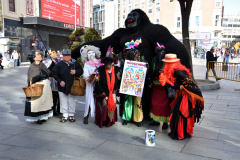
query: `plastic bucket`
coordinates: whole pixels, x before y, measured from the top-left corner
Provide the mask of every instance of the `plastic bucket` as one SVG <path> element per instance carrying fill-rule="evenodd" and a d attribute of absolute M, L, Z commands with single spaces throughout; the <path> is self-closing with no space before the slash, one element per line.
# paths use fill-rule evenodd
<path fill-rule="evenodd" d="M 153 130 L 146 130 L 145 133 L 145 145 L 148 146 L 152 147 L 155 146 L 155 131 Z"/>

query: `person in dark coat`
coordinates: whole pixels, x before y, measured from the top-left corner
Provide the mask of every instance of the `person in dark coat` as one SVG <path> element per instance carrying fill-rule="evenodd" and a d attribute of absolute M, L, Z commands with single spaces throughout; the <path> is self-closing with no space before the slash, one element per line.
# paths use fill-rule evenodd
<path fill-rule="evenodd" d="M 105 65 L 98 68 L 98 71 L 99 81 L 95 83 L 94 96 L 96 99 L 96 107 L 95 124 L 99 126 L 100 128 L 104 126 L 108 127 L 114 124 L 117 120 L 117 114 L 116 99 L 116 95 L 119 89 L 118 82 L 120 79 L 120 72 L 119 67 L 113 66 L 115 59 L 110 56 L 107 55 L 102 61 Z"/>
<path fill-rule="evenodd" d="M 76 96 L 70 94 L 72 83 L 73 85 L 74 77 L 78 77 L 82 75 L 83 71 L 81 65 L 75 60 L 71 58 L 71 51 L 69 50 L 64 50 L 63 53 L 63 60 L 61 61 L 53 68 L 52 73 L 53 78 L 57 81 L 60 103 L 60 111 L 63 115 L 62 120 L 61 118 L 60 122 L 66 122 L 69 116 L 69 121 L 71 122 L 75 122 L 75 118 L 74 116 L 76 105 Z"/>
<path fill-rule="evenodd" d="M 206 57 L 207 62 L 206 65 L 207 69 L 206 74 L 206 80 L 208 77 L 208 73 L 210 69 L 211 69 L 216 79 L 216 80 L 220 80 L 220 78 L 217 78 L 216 73 L 214 67 L 214 63 L 209 61 L 217 61 L 217 58 L 219 57 L 214 57 L 213 52 L 214 54 L 214 49 L 212 48 L 211 50 L 207 52 Z"/>

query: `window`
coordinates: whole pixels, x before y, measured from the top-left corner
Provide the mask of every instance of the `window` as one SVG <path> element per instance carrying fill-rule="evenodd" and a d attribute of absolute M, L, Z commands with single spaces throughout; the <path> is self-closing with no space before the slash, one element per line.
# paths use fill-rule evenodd
<path fill-rule="evenodd" d="M 200 0 L 196 0 L 196 9 L 200 9 Z"/>
<path fill-rule="evenodd" d="M 196 24 L 195 22 L 197 28 L 199 25 L 199 16 L 196 16 Z"/>
<path fill-rule="evenodd" d="M 152 13 L 152 9 L 148 9 L 148 13 Z"/>
<path fill-rule="evenodd" d="M 180 23 L 181 25 L 180 18 L 180 17 L 177 17 L 177 28 L 180 28 Z"/>
<path fill-rule="evenodd" d="M 139 8 L 138 7 L 138 4 L 135 4 L 135 9 Z"/>
<path fill-rule="evenodd" d="M 104 4 L 103 6 L 102 4 L 101 9 L 104 10 L 105 8 Z"/>
<path fill-rule="evenodd" d="M 218 37 L 218 32 L 214 32 L 214 37 Z"/>
<path fill-rule="evenodd" d="M 159 24 L 159 19 L 156 19 L 156 24 Z"/>
<path fill-rule="evenodd" d="M 227 27 L 227 24 L 223 24 L 222 27 Z"/>
<path fill-rule="evenodd" d="M 148 2 L 148 7 L 152 7 L 152 1 L 150 0 Z"/>
<path fill-rule="evenodd" d="M 145 8 L 145 2 L 142 2 L 141 5 L 141 9 L 144 10 Z"/>
<path fill-rule="evenodd" d="M 160 0 L 155 0 L 155 4 L 157 5 L 160 5 Z"/>
<path fill-rule="evenodd" d="M 123 7 L 125 4 L 125 0 L 123 0 Z"/>
<path fill-rule="evenodd" d="M 105 10 L 102 11 L 103 23 L 105 20 Z"/>
<path fill-rule="evenodd" d="M 231 34 L 230 36 L 229 34 L 227 38 L 231 38 Z"/>
<path fill-rule="evenodd" d="M 216 15 L 215 24 L 215 26 L 218 26 L 219 19 L 219 15 Z"/>
<path fill-rule="evenodd" d="M 123 19 L 125 19 L 125 15 L 123 15 Z"/>
<path fill-rule="evenodd" d="M 15 12 L 15 0 L 9 0 L 9 11 Z"/>
<path fill-rule="evenodd" d="M 160 7 L 157 7 L 156 10 L 156 12 L 160 12 Z"/>
<path fill-rule="evenodd" d="M 228 27 L 232 27 L 232 24 L 228 24 Z"/>
<path fill-rule="evenodd" d="M 131 6 L 128 6 L 128 12 L 131 12 Z"/>
<path fill-rule="evenodd" d="M 225 38 L 228 36 L 224 35 L 221 37 Z"/>
<path fill-rule="evenodd" d="M 125 12 L 125 6 L 123 9 L 123 15 Z"/>
<path fill-rule="evenodd" d="M 221 6 L 221 2 L 216 2 L 215 5 L 216 8 L 220 8 Z"/>
<path fill-rule="evenodd" d="M 129 4 L 131 4 L 131 0 L 129 0 Z"/>

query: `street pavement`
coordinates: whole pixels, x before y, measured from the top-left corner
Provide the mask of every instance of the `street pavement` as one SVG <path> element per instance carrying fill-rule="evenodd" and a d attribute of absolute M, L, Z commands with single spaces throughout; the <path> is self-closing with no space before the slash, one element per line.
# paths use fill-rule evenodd
<path fill-rule="evenodd" d="M 173 140 L 167 136 L 168 130 L 162 130 L 161 126 L 149 127 L 148 125 L 149 121 L 143 121 L 143 127 L 137 127 L 134 123 L 130 123 L 126 126 L 122 126 L 120 116 L 117 123 L 111 127 L 107 128 L 100 128 L 94 124 L 94 118 L 90 118 L 88 125 L 83 124 L 83 117 L 85 97 L 77 97 L 76 119 L 76 123 L 67 122 L 63 124 L 59 122 L 60 116 L 51 118 L 41 125 L 34 123 L 25 122 L 23 114 L 24 114 L 25 96 L 22 87 L 27 86 L 27 70 L 29 65 L 26 63 L 17 68 L 7 68 L 0 71 L 0 159 L 9 160 L 21 159 L 28 160 L 59 160 L 63 159 L 71 160 L 80 159 L 89 160 L 136 159 L 140 160 L 161 159 L 192 159 L 196 160 L 201 159 L 240 159 L 240 100 L 240 92 L 234 89 L 240 89 L 240 83 L 224 80 L 219 81 L 221 87 L 219 90 L 207 91 L 202 91 L 205 101 L 205 108 L 202 115 L 201 121 L 197 124 L 195 124 L 194 131 L 192 138 L 183 140 Z M 194 67 L 194 75 L 196 79 L 204 79 L 206 70 L 205 63 L 200 63 L 198 59 L 193 59 Z M 156 131 L 156 147 L 148 147 L 144 145 L 145 133 L 146 129 L 152 129 Z"/>

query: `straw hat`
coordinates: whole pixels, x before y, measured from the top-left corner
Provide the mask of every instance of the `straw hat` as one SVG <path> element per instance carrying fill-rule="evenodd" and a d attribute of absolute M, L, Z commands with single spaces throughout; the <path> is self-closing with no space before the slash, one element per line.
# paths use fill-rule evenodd
<path fill-rule="evenodd" d="M 178 59 L 176 54 L 175 54 L 169 53 L 171 54 L 166 54 L 164 59 L 161 61 L 166 62 L 172 63 L 170 62 L 176 62 L 180 60 L 181 59 Z"/>

